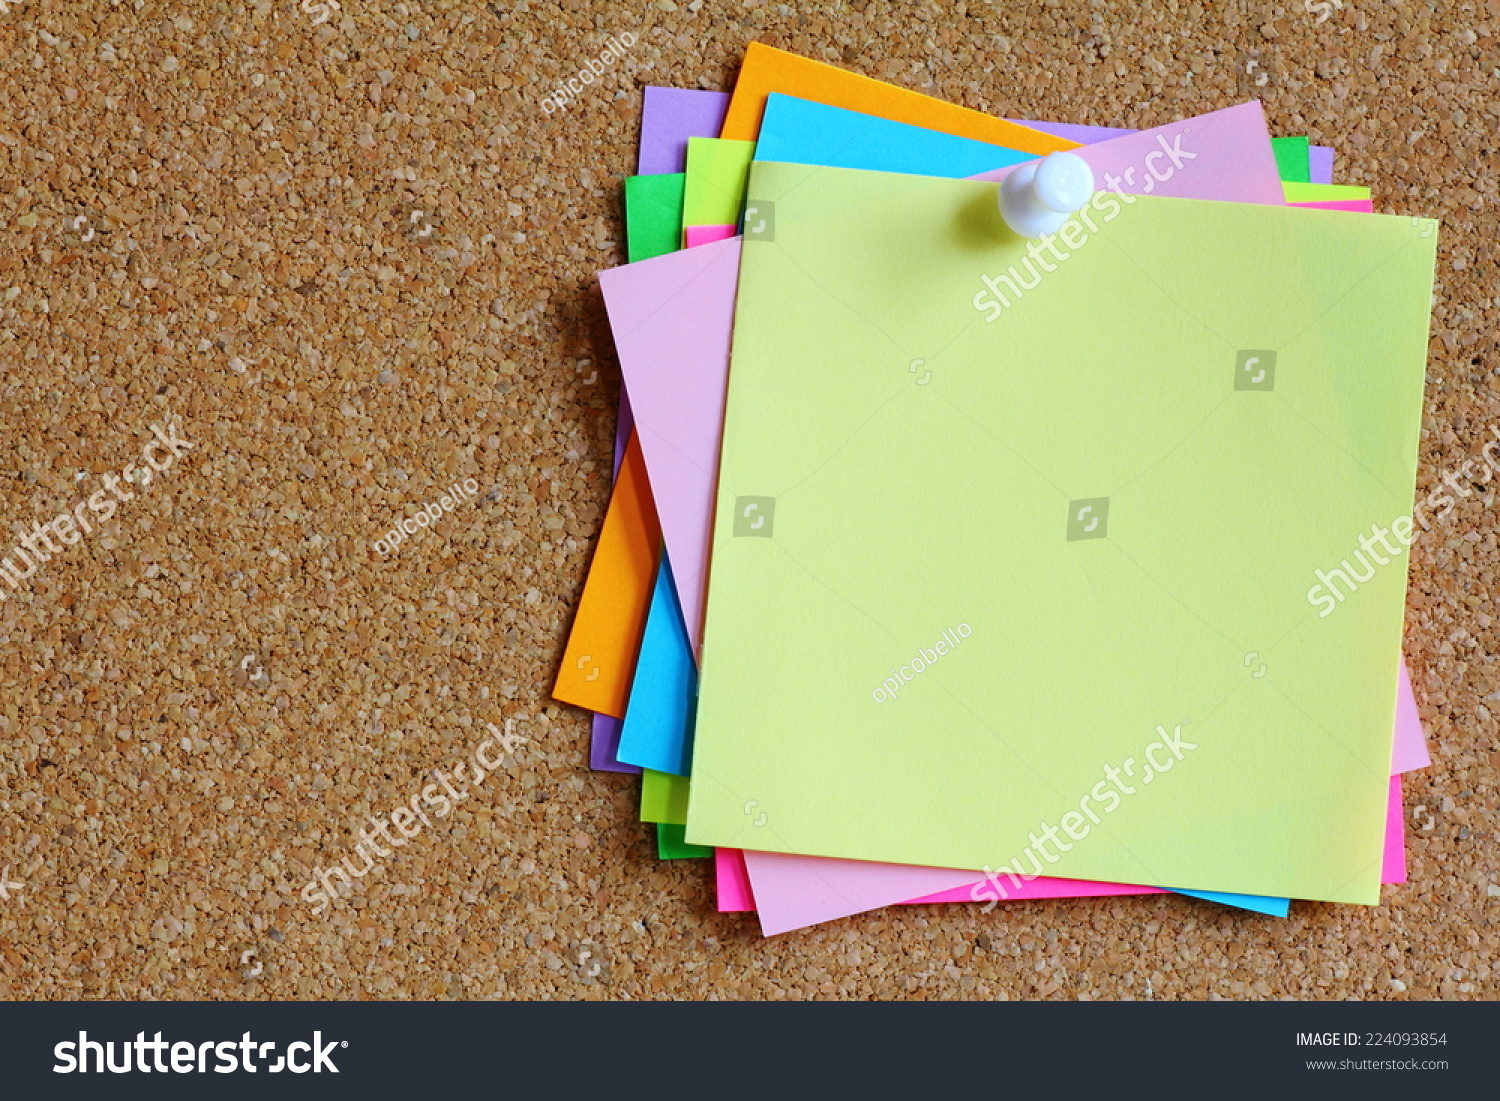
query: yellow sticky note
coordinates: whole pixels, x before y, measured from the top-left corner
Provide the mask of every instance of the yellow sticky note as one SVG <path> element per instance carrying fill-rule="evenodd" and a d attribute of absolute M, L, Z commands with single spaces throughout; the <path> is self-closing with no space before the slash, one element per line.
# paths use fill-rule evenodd
<path fill-rule="evenodd" d="M 642 774 L 641 821 L 685 825 L 691 788 L 689 778 L 647 769 Z"/>
<path fill-rule="evenodd" d="M 1103 192 L 1043 250 L 997 225 L 995 184 L 757 161 L 747 193 L 767 225 L 743 245 L 717 497 L 686 839 L 697 844 L 948 868 L 1011 867 L 1024 874 L 1370 904 L 1379 898 L 1399 655 L 1436 239 L 1433 225 L 1405 218 Z"/>
<path fill-rule="evenodd" d="M 733 226 L 738 223 L 750 165 L 755 149 L 755 142 L 693 137 L 689 139 L 682 219 L 685 227 L 712 226 Z"/>
<path fill-rule="evenodd" d="M 1283 188 L 1287 203 L 1370 200 L 1371 196 L 1370 188 L 1357 186 L 1283 182 Z"/>

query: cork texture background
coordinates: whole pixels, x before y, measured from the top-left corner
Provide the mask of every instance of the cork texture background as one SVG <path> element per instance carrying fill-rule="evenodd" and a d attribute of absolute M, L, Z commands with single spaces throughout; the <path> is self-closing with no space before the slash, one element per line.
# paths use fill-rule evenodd
<path fill-rule="evenodd" d="M 1181 2 L 744 4 L 343 0 L 342 7 L 291 0 L 10 0 L 0 17 L 0 548 L 75 505 L 94 523 L 0 603 L 0 978 L 9 999 L 860 998 L 1494 998 L 1500 991 L 1496 823 L 1500 682 L 1495 494 L 1476 489 L 1414 550 L 1406 642 L 1435 765 L 1406 781 L 1411 876 L 1375 909 L 1298 902 L 1282 921 L 1170 896 L 1005 905 L 894 908 L 765 941 L 752 917 L 715 914 L 707 861 L 656 861 L 654 833 L 636 822 L 638 780 L 587 771 L 588 716 L 548 697 L 606 503 L 619 378 L 593 273 L 624 261 L 619 181 L 633 170 L 643 84 L 730 89 L 745 44 L 760 40 L 995 114 L 1146 128 L 1260 96 L 1274 131 L 1337 147 L 1336 182 L 1371 186 L 1377 210 L 1443 219 L 1419 482 L 1424 493 L 1500 427 L 1495 158 L 1500 112 L 1500 3 L 1223 4 Z M 318 915 L 299 895 L 315 869 L 352 855 L 360 823 L 411 799 L 506 719 L 527 739 L 482 786 Z M 124 484 L 108 520 L 84 503 L 146 451 L 156 423 L 193 444 L 168 470 Z M 626 30 L 637 43 L 568 109 L 546 116 L 540 100 Z M 480 489 L 391 554 L 373 547 L 392 524 L 472 478 Z"/>

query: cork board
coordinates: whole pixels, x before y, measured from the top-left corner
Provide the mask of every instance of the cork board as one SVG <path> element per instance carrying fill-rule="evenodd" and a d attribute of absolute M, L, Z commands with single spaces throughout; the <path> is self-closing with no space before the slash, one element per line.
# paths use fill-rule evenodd
<path fill-rule="evenodd" d="M 4 998 L 1495 998 L 1500 890 L 1495 841 L 1497 746 L 1496 512 L 1491 488 L 1474 489 L 1414 552 L 1406 641 L 1435 766 L 1407 779 L 1411 878 L 1374 909 L 1296 903 L 1288 920 L 1253 917 L 1174 895 L 1015 905 L 894 908 L 767 941 L 748 917 L 715 914 L 706 864 L 656 860 L 654 832 L 636 821 L 636 778 L 586 771 L 588 716 L 547 698 L 607 499 L 618 377 L 593 272 L 624 261 L 618 181 L 633 168 L 642 84 L 728 88 L 745 45 L 756 39 L 997 115 L 1145 127 L 1261 96 L 1275 130 L 1338 148 L 1337 181 L 1373 187 L 1377 210 L 1443 219 L 1421 476 L 1424 492 L 1478 451 L 1500 424 L 1492 87 L 1500 4 L 1347 4 L 1327 17 L 1270 5 L 829 4 L 825 9 L 665 0 L 643 5 L 303 0 L 53 5 L 25 0 L 0 14 L 0 513 L 7 551 L 64 511 L 75 535 L 0 605 L 0 979 Z M 319 911 L 315 875 L 345 861 L 365 872 Z M 628 33 L 634 39 L 585 87 L 577 74 Z"/>

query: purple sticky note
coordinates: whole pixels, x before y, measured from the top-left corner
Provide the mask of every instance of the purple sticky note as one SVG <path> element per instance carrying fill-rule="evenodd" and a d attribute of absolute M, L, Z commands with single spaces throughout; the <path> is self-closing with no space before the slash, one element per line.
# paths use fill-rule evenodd
<path fill-rule="evenodd" d="M 617 754 L 620 737 L 624 721 L 601 713 L 594 713 L 593 719 L 590 758 L 590 769 L 636 774 L 642 771 L 640 767 L 624 763 L 618 760 Z"/>
<path fill-rule="evenodd" d="M 1013 119 L 1009 121 L 1067 140 L 1076 142 L 1082 145 L 1089 145 L 1134 133 L 1132 129 L 1050 122 L 1025 121 Z"/>
<path fill-rule="evenodd" d="M 1333 180 L 1334 156 L 1334 148 L 1313 145 L 1309 147 L 1310 182 L 1317 184 L 1332 184 Z"/>
<path fill-rule="evenodd" d="M 629 436 L 634 424 L 634 420 L 626 389 L 622 381 L 618 407 L 617 428 L 613 458 L 612 479 L 617 477 Z"/>
<path fill-rule="evenodd" d="M 686 145 L 688 137 L 718 137 L 730 100 L 730 94 L 710 91 L 647 86 L 644 91 L 640 144 L 637 175 L 681 173 L 686 170 Z"/>

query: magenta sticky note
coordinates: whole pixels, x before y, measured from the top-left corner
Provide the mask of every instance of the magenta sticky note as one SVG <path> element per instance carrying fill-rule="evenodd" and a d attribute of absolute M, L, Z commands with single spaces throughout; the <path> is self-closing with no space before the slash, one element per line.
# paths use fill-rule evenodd
<path fill-rule="evenodd" d="M 718 912 L 750 912 L 756 909 L 742 850 L 722 848 L 715 848 L 715 861 L 717 906 Z"/>
<path fill-rule="evenodd" d="M 1161 888 L 1102 883 L 1088 881 L 1053 878 L 1042 878 L 1012 886 L 1008 878 L 1002 876 L 1001 880 L 1007 891 L 1009 901 L 1019 901 L 1064 898 L 1107 897 L 1171 893 Z M 974 898 L 974 890 L 977 884 L 971 883 L 911 900 L 906 904 L 969 902 L 982 901 Z"/>
<path fill-rule="evenodd" d="M 693 248 L 718 241 L 727 240 L 735 235 L 735 227 L 731 225 L 713 225 L 711 226 L 693 226 L 685 227 L 684 232 L 686 247 Z"/>
<path fill-rule="evenodd" d="M 1406 852 L 1404 838 L 1404 820 L 1401 775 L 1393 775 L 1391 779 L 1382 878 L 1382 884 L 1397 884 L 1407 882 Z"/>
<path fill-rule="evenodd" d="M 1286 205 L 1312 209 L 1365 213 L 1373 213 L 1373 204 L 1371 200 L 1326 200 L 1313 202 L 1295 202 Z"/>
<path fill-rule="evenodd" d="M 1093 168 L 1097 188 L 1129 193 L 1285 206 L 1285 199 L 1260 102 L 1252 102 L 1071 150 Z M 1000 181 L 1017 166 L 1007 166 L 972 178 Z"/>

